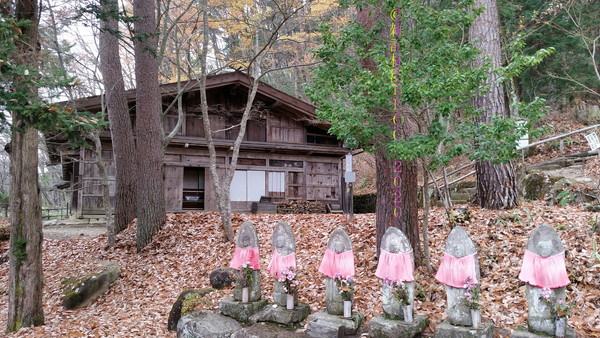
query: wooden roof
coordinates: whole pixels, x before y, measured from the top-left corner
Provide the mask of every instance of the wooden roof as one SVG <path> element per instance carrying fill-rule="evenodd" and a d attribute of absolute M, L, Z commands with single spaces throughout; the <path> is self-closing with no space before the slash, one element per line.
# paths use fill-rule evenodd
<path fill-rule="evenodd" d="M 316 118 L 314 106 L 281 91 L 261 81 L 260 80 L 256 98 L 264 100 L 266 98 L 274 101 L 284 106 L 286 110 L 302 118 L 309 120 L 315 120 Z M 253 78 L 241 72 L 235 71 L 234 72 L 224 73 L 207 77 L 206 86 L 207 90 L 230 85 L 241 85 L 249 90 L 252 85 Z M 70 103 L 65 103 L 71 106 L 76 106 L 79 110 L 92 109 L 96 109 L 101 106 L 101 95 L 98 95 L 76 100 Z M 177 83 L 169 83 L 160 86 L 161 96 L 172 96 L 177 95 Z M 200 88 L 199 81 L 194 80 L 187 82 L 181 81 L 182 86 L 186 86 L 185 92 L 192 92 Z M 126 91 L 127 100 L 131 102 L 135 100 L 136 92 L 134 88 Z"/>

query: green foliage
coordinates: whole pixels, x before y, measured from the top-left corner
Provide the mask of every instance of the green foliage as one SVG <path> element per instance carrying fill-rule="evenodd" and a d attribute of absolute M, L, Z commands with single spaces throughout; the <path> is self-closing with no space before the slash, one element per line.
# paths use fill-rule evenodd
<path fill-rule="evenodd" d="M 485 80 L 488 76 L 489 66 L 473 68 L 471 63 L 480 52 L 465 41 L 465 35 L 472 21 L 479 12 L 469 10 L 470 1 L 450 2 L 435 6 L 426 6 L 416 0 L 386 1 L 383 12 L 388 13 L 395 8 L 400 8 L 401 36 L 390 36 L 391 18 L 378 20 L 372 30 L 366 30 L 358 22 L 351 22 L 341 31 L 334 32 L 327 24 L 322 27 L 323 43 L 314 53 L 323 61 L 316 69 L 313 83 L 307 93 L 316 105 L 319 118 L 330 121 L 332 125 L 330 132 L 342 139 L 355 138 L 364 149 L 371 152 L 384 146 L 393 158 L 403 160 L 427 158 L 432 170 L 447 164 L 456 156 L 467 155 L 473 160 L 488 160 L 496 163 L 506 161 L 518 156 L 515 144 L 528 131 L 532 137 L 531 125 L 540 118 L 545 106 L 544 100 L 537 100 L 529 104 L 520 103 L 518 108 L 521 115 L 527 119 L 526 124 L 520 127 L 517 119 L 495 117 L 491 124 L 478 124 L 472 121 L 481 113 L 473 108 L 472 99 L 485 90 Z M 517 62 L 502 70 L 503 78 L 507 78 L 540 61 L 550 52 L 541 52 L 529 58 L 514 52 L 513 57 Z M 419 131 L 408 137 L 402 136 L 403 122 L 418 126 Z M 370 6 L 370 1 L 345 1 L 342 5 Z M 401 60 L 400 64 L 390 60 L 390 46 Z M 370 70 L 363 67 L 367 60 L 372 60 L 373 65 Z"/>
<path fill-rule="evenodd" d="M 26 21 L 17 21 L 11 18 L 0 17 L 0 85 L 0 105 L 5 110 L 13 114 L 12 127 L 18 131 L 22 131 L 28 128 L 35 128 L 45 133 L 60 134 L 76 145 L 81 145 L 85 143 L 82 136 L 87 135 L 90 131 L 106 125 L 102 113 L 92 114 L 85 112 L 78 112 L 70 108 L 47 102 L 39 97 L 36 87 L 41 92 L 49 92 L 53 89 L 75 86 L 79 83 L 76 79 L 68 77 L 63 73 L 44 73 L 37 68 L 20 64 L 15 58 L 16 45 L 22 38 L 21 29 L 30 23 Z M 8 125 L 5 114 L 0 114 L 1 127 Z"/>
<path fill-rule="evenodd" d="M 566 205 L 574 202 L 575 200 L 575 196 L 568 190 L 564 190 L 557 194 L 556 198 L 561 206 L 561 207 L 565 207 Z"/>
<path fill-rule="evenodd" d="M 0 193 L 0 209 L 5 209 L 9 207 L 10 198 L 9 194 L 4 193 Z"/>

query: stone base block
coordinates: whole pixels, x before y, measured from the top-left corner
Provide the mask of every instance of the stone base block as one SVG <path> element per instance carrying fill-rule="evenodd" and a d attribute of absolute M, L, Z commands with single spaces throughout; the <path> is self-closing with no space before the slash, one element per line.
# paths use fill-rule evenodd
<path fill-rule="evenodd" d="M 250 315 L 249 321 L 250 323 L 265 322 L 272 322 L 288 326 L 293 326 L 301 322 L 307 318 L 310 313 L 310 306 L 300 302 L 294 309 L 288 310 L 284 307 L 279 306 L 275 304 L 270 304 L 264 307 L 259 311 L 251 316 Z"/>
<path fill-rule="evenodd" d="M 336 315 L 331 315 L 323 310 L 308 316 L 308 324 L 307 333 L 309 337 L 322 338 L 334 338 L 343 337 L 347 335 L 355 335 L 364 321 L 364 315 L 357 312 L 352 312 L 352 317 L 346 318 Z"/>
<path fill-rule="evenodd" d="M 523 326 L 521 326 L 514 330 L 513 331 L 510 336 L 512 338 L 537 338 L 548 337 L 548 335 L 544 333 L 537 333 L 528 331 L 527 327 Z M 573 328 L 567 327 L 566 334 L 565 338 L 575 338 L 578 336 Z"/>
<path fill-rule="evenodd" d="M 414 319 L 412 323 L 406 323 L 402 320 L 398 320 L 386 319 L 384 315 L 382 315 L 373 318 L 369 323 L 368 327 L 369 337 L 382 338 L 394 338 L 398 337 L 409 338 L 415 337 L 425 330 L 429 326 L 429 321 L 428 317 L 421 315 L 414 315 Z"/>
<path fill-rule="evenodd" d="M 244 323 L 248 322 L 251 316 L 259 311 L 267 305 L 267 300 L 259 300 L 254 302 L 244 303 L 237 301 L 233 298 L 227 298 L 220 301 L 219 308 L 222 314 L 226 316 L 230 317 L 240 322 Z"/>
<path fill-rule="evenodd" d="M 435 334 L 435 338 L 493 338 L 494 334 L 494 326 L 492 322 L 483 322 L 481 328 L 477 329 L 470 327 L 457 326 L 451 325 L 448 321 L 444 321 L 436 327 Z"/>
<path fill-rule="evenodd" d="M 179 320 L 177 326 L 177 338 L 200 338 L 204 337 L 209 338 L 229 338 L 234 333 L 243 328 L 236 320 L 225 316 L 208 311 L 193 311 Z"/>
<path fill-rule="evenodd" d="M 307 334 L 303 332 L 297 332 L 288 330 L 279 326 L 275 324 L 265 323 L 258 323 L 246 328 L 244 328 L 234 333 L 230 338 L 308 338 Z"/>

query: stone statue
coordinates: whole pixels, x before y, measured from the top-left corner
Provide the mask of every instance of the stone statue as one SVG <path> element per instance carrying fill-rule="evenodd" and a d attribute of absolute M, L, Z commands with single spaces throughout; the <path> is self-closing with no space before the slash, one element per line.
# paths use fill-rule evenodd
<path fill-rule="evenodd" d="M 286 306 L 286 301 L 287 295 L 282 285 L 278 280 L 281 270 L 285 268 L 291 268 L 296 269 L 297 266 L 295 250 L 296 246 L 294 234 L 292 229 L 288 223 L 280 220 L 276 225 L 273 231 L 272 243 L 273 247 L 273 254 L 268 270 L 271 275 L 275 277 L 274 290 L 274 302 L 280 306 Z M 298 305 L 298 297 L 296 293 L 294 296 L 294 303 Z"/>

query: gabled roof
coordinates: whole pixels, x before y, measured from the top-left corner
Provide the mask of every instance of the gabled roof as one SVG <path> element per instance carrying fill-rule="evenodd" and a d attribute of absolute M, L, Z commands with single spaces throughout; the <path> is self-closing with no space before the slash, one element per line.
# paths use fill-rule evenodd
<path fill-rule="evenodd" d="M 315 119 L 315 107 L 312 105 L 285 93 L 261 81 L 258 88 L 257 94 L 257 98 L 268 98 L 284 106 L 289 111 L 307 119 L 311 120 Z M 235 71 L 234 72 L 224 73 L 207 77 L 206 86 L 206 90 L 231 85 L 238 85 L 243 86 L 249 90 L 252 85 L 253 78 L 241 72 Z M 101 95 L 98 95 L 76 100 L 68 105 L 74 105 L 81 110 L 98 108 L 101 104 Z M 172 96 L 177 95 L 177 83 L 166 84 L 160 85 L 161 96 Z M 193 80 L 189 82 L 182 82 L 182 86 L 186 86 L 186 92 L 190 92 L 200 89 L 199 81 Z M 135 101 L 136 92 L 134 88 L 126 91 L 126 96 L 128 101 Z"/>

